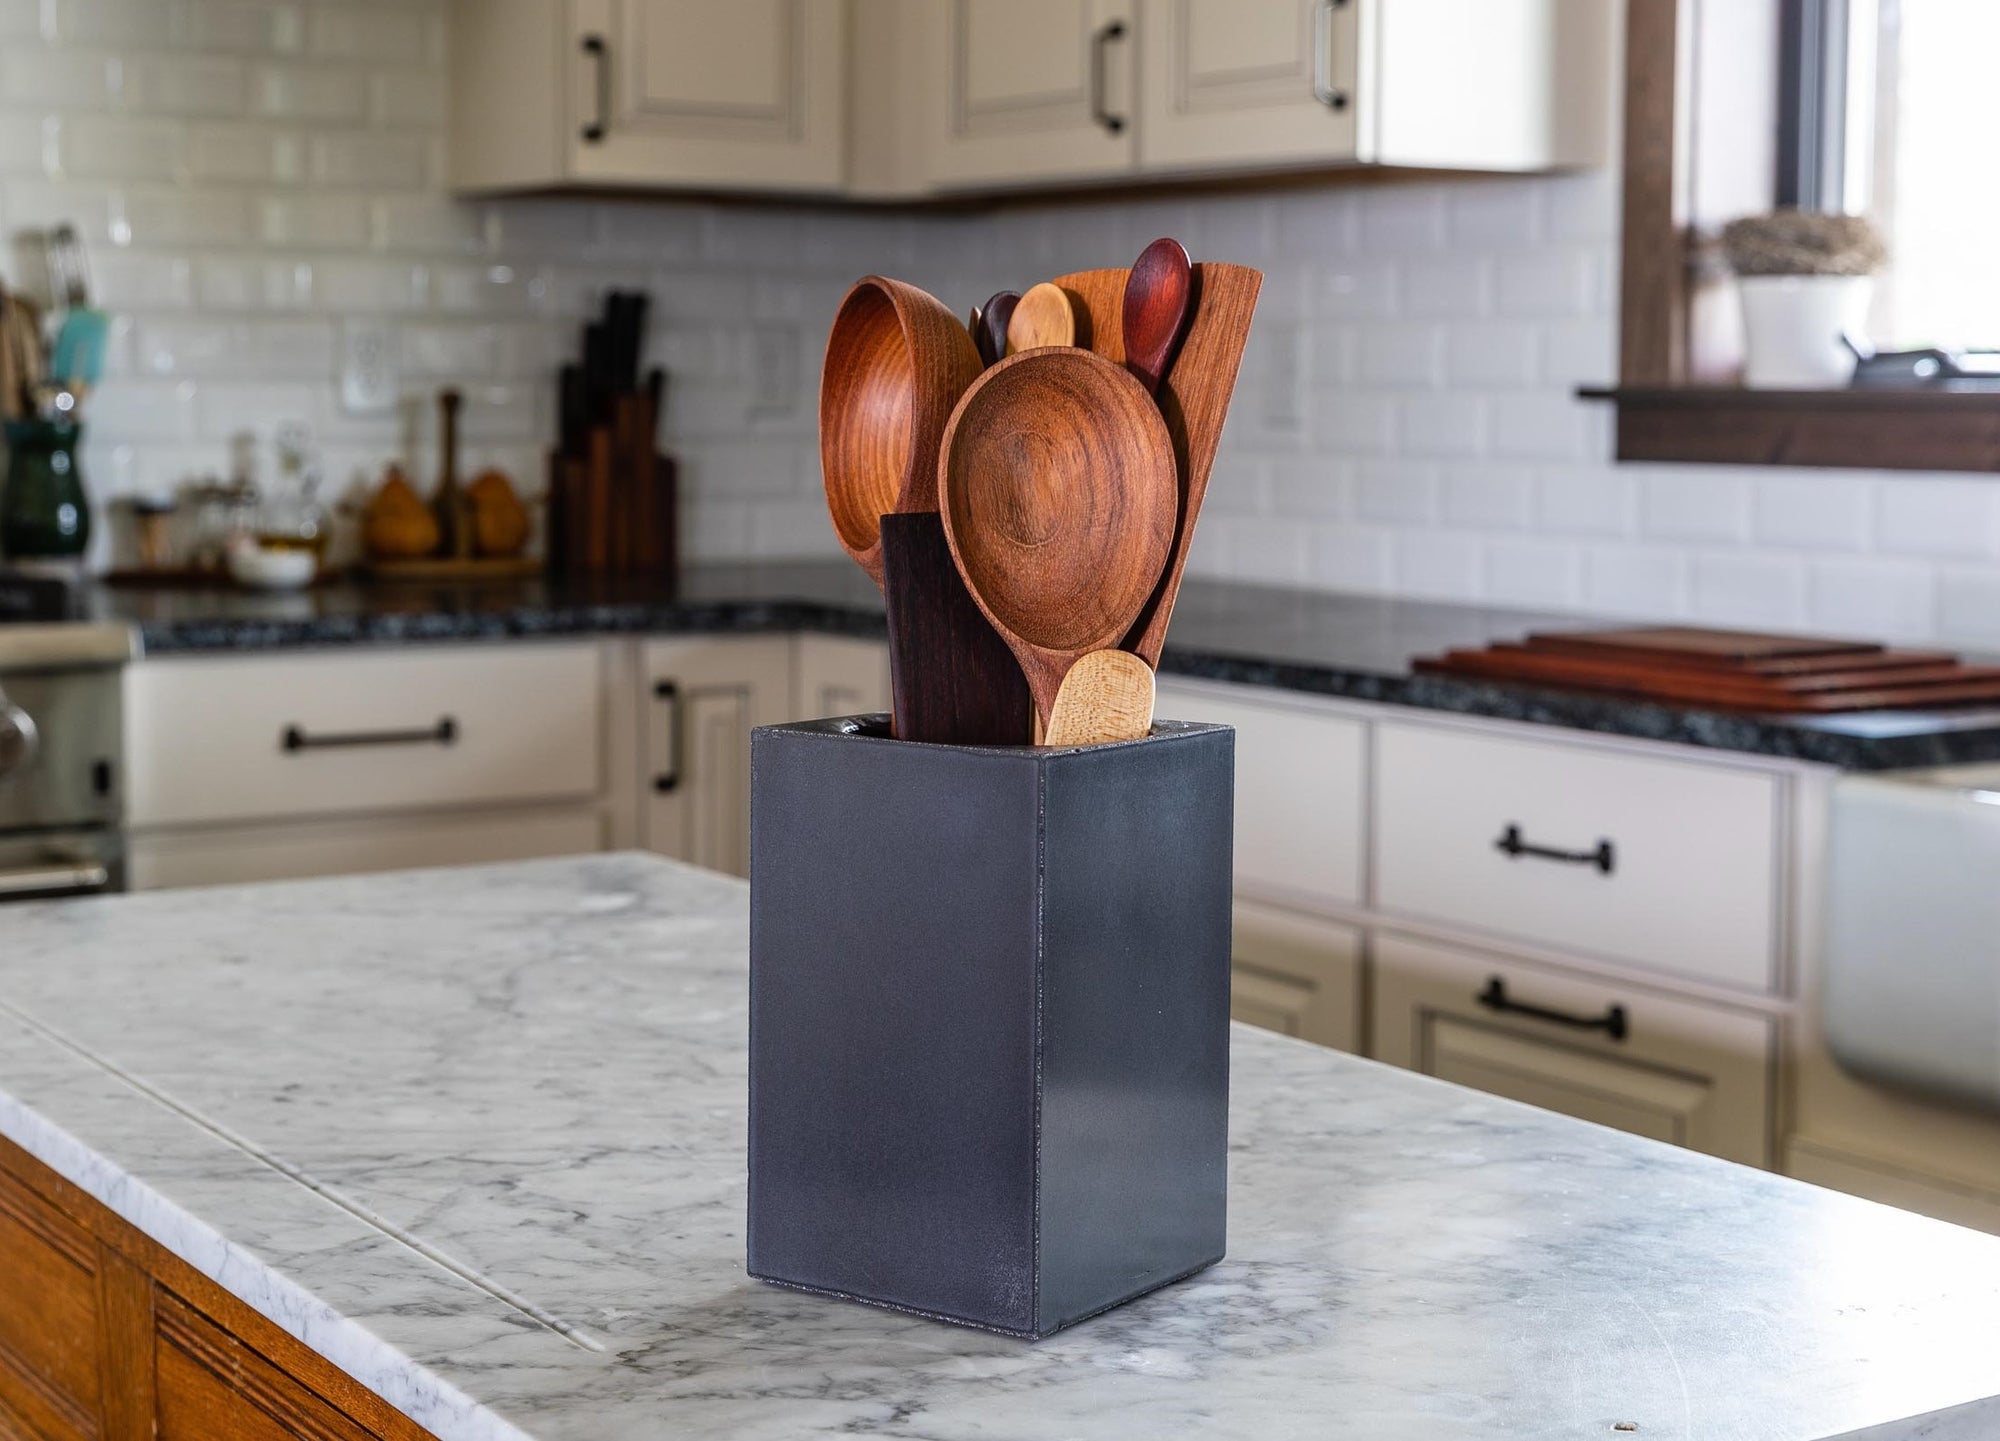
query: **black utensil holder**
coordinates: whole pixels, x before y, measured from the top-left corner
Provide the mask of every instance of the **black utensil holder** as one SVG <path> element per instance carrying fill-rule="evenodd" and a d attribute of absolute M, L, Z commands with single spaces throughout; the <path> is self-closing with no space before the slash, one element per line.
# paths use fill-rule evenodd
<path fill-rule="evenodd" d="M 1160 721 L 1145 740 L 1070 749 L 930 745 L 889 739 L 886 716 L 767 726 L 753 732 L 748 1272 L 770 1281 L 1019 1336 L 1039 1338 L 1213 1264 L 1224 1253 L 1234 732 L 1226 727 Z"/>

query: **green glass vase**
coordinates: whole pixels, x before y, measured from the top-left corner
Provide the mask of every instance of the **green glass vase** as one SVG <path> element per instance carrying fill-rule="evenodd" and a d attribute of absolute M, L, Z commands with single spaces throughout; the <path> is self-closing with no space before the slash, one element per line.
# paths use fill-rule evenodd
<path fill-rule="evenodd" d="M 12 559 L 76 557 L 83 553 L 89 541 L 91 517 L 75 452 L 82 426 L 70 421 L 36 419 L 11 422 L 5 426 L 7 463 L 0 485 L 0 555 Z"/>

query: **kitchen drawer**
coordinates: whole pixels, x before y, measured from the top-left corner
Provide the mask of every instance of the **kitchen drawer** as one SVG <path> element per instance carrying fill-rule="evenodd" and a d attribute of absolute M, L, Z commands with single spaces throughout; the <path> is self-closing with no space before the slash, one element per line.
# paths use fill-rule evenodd
<path fill-rule="evenodd" d="M 1626 984 L 1562 974 L 1517 961 L 1378 933 L 1373 942 L 1372 1033 L 1376 1058 L 1453 1082 L 1644 1136 L 1761 1167 L 1770 1161 L 1773 1029 L 1768 1018 L 1666 996 Z"/>
<path fill-rule="evenodd" d="M 1354 927 L 1239 899 L 1233 908 L 1231 1019 L 1351 1052 L 1361 1049 L 1361 1003 L 1362 933 Z"/>
<path fill-rule="evenodd" d="M 1237 730 L 1236 750 L 1234 867 L 1236 893 L 1308 908 L 1325 904 L 1350 908 L 1361 901 L 1366 724 L 1307 704 L 1289 703 L 1249 688 L 1166 680 L 1161 683 L 1157 712 L 1170 718 L 1230 725 Z"/>
<path fill-rule="evenodd" d="M 1755 771 L 1388 722 L 1376 728 L 1374 876 L 1377 908 L 1748 990 L 1765 991 L 1774 985 L 1782 866 L 1778 778 Z"/>
<path fill-rule="evenodd" d="M 584 797 L 598 793 L 604 770 L 600 651 L 593 643 L 260 656 L 144 662 L 127 672 L 127 718 L 131 823 L 138 827 Z"/>

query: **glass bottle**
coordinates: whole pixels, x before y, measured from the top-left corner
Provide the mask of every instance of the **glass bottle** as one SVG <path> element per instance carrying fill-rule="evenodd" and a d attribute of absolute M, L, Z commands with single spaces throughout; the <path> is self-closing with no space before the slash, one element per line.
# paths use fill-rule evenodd
<path fill-rule="evenodd" d="M 7 464 L 4 479 L 0 481 L 0 553 L 11 559 L 77 557 L 86 550 L 92 520 L 75 451 L 83 426 L 70 419 L 26 419 L 6 423 Z"/>

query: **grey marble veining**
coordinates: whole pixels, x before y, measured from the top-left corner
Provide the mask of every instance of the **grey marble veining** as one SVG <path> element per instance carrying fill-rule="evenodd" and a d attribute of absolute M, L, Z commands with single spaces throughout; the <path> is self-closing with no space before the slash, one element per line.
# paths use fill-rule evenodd
<path fill-rule="evenodd" d="M 1823 716 L 1767 716 L 1710 711 L 1582 691 L 1565 691 L 1411 672 L 1413 658 L 1520 636 L 1533 629 L 1589 626 L 1592 618 L 1193 579 L 1182 589 L 1161 668 L 1164 673 L 1810 761 L 1857 771 L 2000 760 L 2000 708 Z M 228 591 L 94 590 L 87 598 L 91 616 L 132 624 L 151 655 L 354 645 L 478 641 L 566 635 L 812 632 L 868 637 L 886 633 L 880 596 L 857 567 L 844 561 L 717 564 L 690 567 L 675 587 L 619 578 L 468 585 L 335 586 L 293 595 L 251 595 Z"/>
<path fill-rule="evenodd" d="M 869 1435 L 927 1441 L 1046 1437 L 1594 1437 L 1635 1421 L 1643 1438 L 1993 1437 L 2000 1425 L 2000 1241 L 1242 1028 L 1234 1034 L 1230 1255 L 1208 1272 L 1036 1345 L 753 1283 L 743 1275 L 746 891 L 736 881 L 630 855 L 15 907 L 0 913 L 0 1129 L 449 1441 Z"/>

